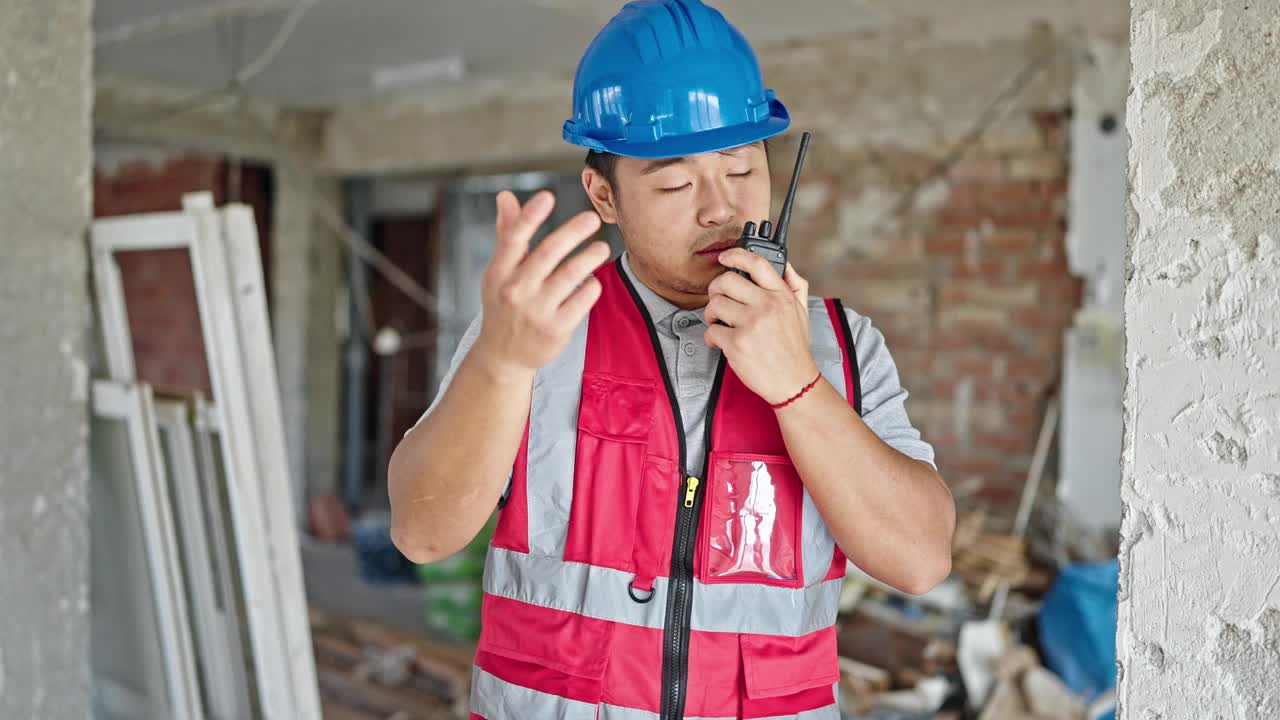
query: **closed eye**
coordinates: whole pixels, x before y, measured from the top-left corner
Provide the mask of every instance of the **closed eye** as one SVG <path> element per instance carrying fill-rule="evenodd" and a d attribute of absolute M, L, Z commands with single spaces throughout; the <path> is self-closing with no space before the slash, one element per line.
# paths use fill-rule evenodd
<path fill-rule="evenodd" d="M 746 177 L 752 174 L 752 170 L 748 170 L 741 173 L 732 173 L 728 174 L 729 177 L 740 178 Z"/>
<path fill-rule="evenodd" d="M 672 193 L 679 192 L 692 186 L 689 182 L 685 184 L 677 187 L 663 188 L 659 188 L 659 191 L 665 193 Z"/>

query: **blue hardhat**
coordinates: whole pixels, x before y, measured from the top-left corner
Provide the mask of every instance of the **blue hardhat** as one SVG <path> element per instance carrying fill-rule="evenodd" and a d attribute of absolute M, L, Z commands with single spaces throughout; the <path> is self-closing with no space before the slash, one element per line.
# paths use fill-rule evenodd
<path fill-rule="evenodd" d="M 646 159 L 674 157 L 710 152 L 752 143 L 781 133 L 791 124 L 787 110 L 764 85 L 756 55 L 742 34 L 717 11 L 696 0 L 638 0 L 628 3 L 595 37 L 580 61 L 574 80 L 573 116 L 564 123 L 563 136 L 568 142 L 599 151 Z"/>

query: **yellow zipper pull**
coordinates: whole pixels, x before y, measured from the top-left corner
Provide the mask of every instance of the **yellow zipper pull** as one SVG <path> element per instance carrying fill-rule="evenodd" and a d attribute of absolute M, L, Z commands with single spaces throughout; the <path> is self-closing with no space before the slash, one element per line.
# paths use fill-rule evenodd
<path fill-rule="evenodd" d="M 695 494 L 699 483 L 699 479 L 690 475 L 687 480 L 687 488 L 684 503 L 684 507 L 691 508 L 694 506 Z"/>

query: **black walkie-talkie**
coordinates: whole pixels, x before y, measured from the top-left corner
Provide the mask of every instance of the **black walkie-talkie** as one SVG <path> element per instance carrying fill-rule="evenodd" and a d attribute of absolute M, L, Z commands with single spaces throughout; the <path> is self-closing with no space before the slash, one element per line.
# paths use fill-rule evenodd
<path fill-rule="evenodd" d="M 797 157 L 788 192 L 785 198 L 775 231 L 771 232 L 771 225 L 767 219 L 761 222 L 758 228 L 755 222 L 747 222 L 736 246 L 766 258 L 777 271 L 780 276 L 784 274 L 787 263 L 787 253 L 786 238 L 799 176 L 802 167 L 810 137 L 810 132 L 804 132 L 801 138 Z M 735 268 L 734 272 L 749 278 L 749 274 Z"/>

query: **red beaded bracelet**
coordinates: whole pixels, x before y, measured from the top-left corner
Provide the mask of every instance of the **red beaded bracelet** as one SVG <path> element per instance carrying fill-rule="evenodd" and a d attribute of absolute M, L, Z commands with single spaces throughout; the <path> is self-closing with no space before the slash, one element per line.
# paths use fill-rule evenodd
<path fill-rule="evenodd" d="M 811 390 L 818 382 L 822 377 L 820 372 L 813 380 L 796 394 L 790 398 L 778 404 L 770 404 L 771 408 L 778 409 L 785 407 L 797 400 Z"/>

